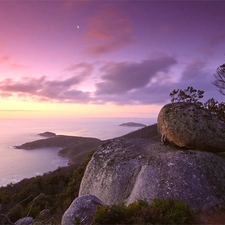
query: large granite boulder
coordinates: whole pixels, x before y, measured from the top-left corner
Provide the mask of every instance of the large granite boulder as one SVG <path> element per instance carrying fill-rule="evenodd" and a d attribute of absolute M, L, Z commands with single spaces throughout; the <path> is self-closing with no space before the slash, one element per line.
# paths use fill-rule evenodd
<path fill-rule="evenodd" d="M 195 210 L 203 209 L 208 212 L 215 207 L 223 206 L 225 202 L 225 158 L 213 153 L 201 151 L 185 150 L 179 149 L 175 146 L 164 145 L 157 141 L 149 140 L 140 138 L 136 139 L 118 138 L 109 141 L 102 146 L 93 156 L 87 167 L 80 187 L 79 196 L 90 194 L 94 195 L 108 205 L 117 204 L 123 202 L 129 204 L 138 200 L 146 200 L 150 203 L 157 198 L 164 198 L 162 199 L 173 198 L 186 202 Z"/>
<path fill-rule="evenodd" d="M 79 197 L 74 200 L 64 214 L 62 218 L 62 220 L 61 225 L 77 225 L 75 224 L 84 225 L 90 225 L 92 224 L 95 212 L 100 205 L 104 205 L 104 203 L 95 196 L 91 195 L 87 195 L 85 196 Z"/>
<path fill-rule="evenodd" d="M 225 151 L 225 123 L 218 119 L 214 116 L 207 110 L 195 104 L 189 103 L 179 102 L 165 105 L 160 111 L 158 117 L 158 130 L 161 136 L 163 142 L 169 141 L 180 147 L 214 152 L 218 152 Z"/>

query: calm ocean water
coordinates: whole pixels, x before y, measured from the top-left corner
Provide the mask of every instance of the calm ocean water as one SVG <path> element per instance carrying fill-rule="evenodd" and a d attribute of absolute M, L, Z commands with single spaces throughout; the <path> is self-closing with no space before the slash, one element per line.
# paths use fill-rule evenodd
<path fill-rule="evenodd" d="M 102 140 L 117 137 L 138 129 L 140 129 L 135 127 L 127 127 L 119 126 L 121 123 L 132 122 L 142 123 L 146 125 L 150 125 L 156 122 L 156 118 L 110 118 L 112 119 L 107 118 L 101 119 L 97 118 L 91 119 L 87 118 L 77 119 L 66 118 L 64 119 L 0 119 L 0 187 L 8 184 L 17 182 L 25 178 L 28 178 L 48 172 L 67 165 L 67 159 L 57 155 L 58 149 L 40 149 L 28 151 L 26 150 L 16 149 L 12 146 L 15 146 L 42 138 L 38 134 L 46 131 L 50 131 L 58 134 L 88 137 L 95 137 Z"/>

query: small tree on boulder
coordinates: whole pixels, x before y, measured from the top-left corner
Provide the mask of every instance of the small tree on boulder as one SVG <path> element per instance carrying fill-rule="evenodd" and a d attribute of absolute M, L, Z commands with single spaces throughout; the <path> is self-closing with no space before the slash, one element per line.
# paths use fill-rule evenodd
<path fill-rule="evenodd" d="M 188 88 L 183 90 L 179 89 L 175 89 L 170 93 L 171 101 L 172 103 L 179 102 L 195 103 L 201 105 L 202 105 L 202 102 L 198 101 L 204 96 L 204 91 L 200 90 L 197 90 L 192 87 L 189 86 Z"/>
<path fill-rule="evenodd" d="M 184 102 L 197 104 L 202 107 L 208 110 L 215 116 L 219 119 L 225 122 L 225 103 L 223 102 L 220 103 L 212 98 L 203 103 L 200 101 L 199 100 L 204 97 L 204 91 L 200 90 L 197 90 L 192 87 L 188 87 L 188 88 L 183 90 L 179 89 L 175 89 L 170 93 L 171 101 L 172 103 L 179 102 Z M 225 73 L 224 75 L 224 83 L 225 81 Z M 224 89 L 225 87 L 225 82 L 224 84 Z"/>
<path fill-rule="evenodd" d="M 214 100 L 214 98 L 212 98 L 208 100 L 203 104 L 203 107 L 207 109 L 214 115 L 219 119 L 223 121 L 225 121 L 225 103 L 223 102 L 219 103 L 219 102 Z"/>
<path fill-rule="evenodd" d="M 216 74 L 215 72 L 214 76 L 216 79 L 216 80 L 212 82 L 219 90 L 219 92 L 223 95 L 225 95 L 225 64 L 224 64 L 220 66 L 216 69 Z"/>

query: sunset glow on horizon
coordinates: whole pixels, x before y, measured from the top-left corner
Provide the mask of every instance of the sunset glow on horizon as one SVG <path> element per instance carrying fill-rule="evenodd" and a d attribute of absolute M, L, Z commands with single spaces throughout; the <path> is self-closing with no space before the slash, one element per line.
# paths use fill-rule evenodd
<path fill-rule="evenodd" d="M 131 117 L 156 118 L 161 107 L 170 102 L 169 93 L 174 89 L 183 89 L 189 86 L 205 91 L 205 100 L 212 97 L 219 101 L 225 101 L 223 97 L 212 83 L 216 68 L 225 62 L 225 38 L 224 15 L 225 1 L 77 1 L 60 0 L 56 1 L 34 1 L 10 0 L 0 2 L 0 118 L 30 117 Z"/>

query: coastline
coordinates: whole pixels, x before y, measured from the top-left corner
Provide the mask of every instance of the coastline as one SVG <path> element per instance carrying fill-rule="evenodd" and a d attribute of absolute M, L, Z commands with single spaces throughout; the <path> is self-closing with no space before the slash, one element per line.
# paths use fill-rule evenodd
<path fill-rule="evenodd" d="M 89 137 L 68 136 L 66 135 L 55 135 L 55 136 L 48 138 L 37 140 L 30 142 L 25 143 L 19 146 L 15 146 L 16 149 L 22 149 L 26 150 L 31 151 L 39 149 L 48 148 L 58 148 L 59 150 L 57 154 L 60 156 L 66 157 L 68 160 L 69 165 L 73 164 L 77 164 L 77 165 L 82 162 L 86 155 L 89 151 L 98 147 L 102 142 L 100 139 Z"/>
<path fill-rule="evenodd" d="M 113 138 L 122 136 L 141 128 L 135 127 L 122 127 L 118 125 L 124 122 L 131 121 L 147 124 L 153 124 L 157 120 L 154 118 L 136 118 L 132 119 L 126 118 L 103 118 L 73 119 L 69 118 L 59 119 L 42 119 L 34 120 L 23 119 L 5 120 L 1 122 L 5 130 L 1 132 L 0 148 L 0 152 L 2 156 L 0 160 L 0 169 L 1 173 L 0 186 L 4 186 L 11 183 L 15 183 L 20 181 L 23 179 L 38 176 L 55 170 L 59 167 L 64 167 L 73 164 L 73 157 L 67 152 L 59 152 L 62 150 L 62 146 L 56 150 L 49 148 L 33 150 L 32 151 L 12 148 L 14 146 L 18 146 L 24 143 L 31 142 L 42 139 L 47 139 L 38 135 L 38 134 L 46 131 L 53 131 L 58 135 L 62 134 L 66 136 L 89 137 L 96 137 L 101 140 L 107 140 Z M 82 146 L 77 146 L 78 151 Z M 8 165 L 13 165 L 13 167 L 9 167 Z"/>

